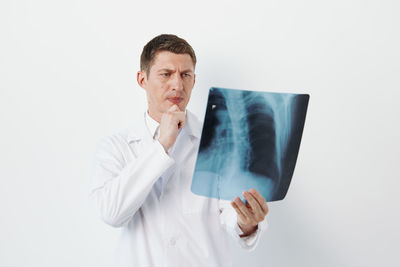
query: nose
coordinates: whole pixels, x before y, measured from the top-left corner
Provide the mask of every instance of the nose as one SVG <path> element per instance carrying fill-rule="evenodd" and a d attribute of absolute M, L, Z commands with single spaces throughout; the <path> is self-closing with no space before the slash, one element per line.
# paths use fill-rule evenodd
<path fill-rule="evenodd" d="M 174 74 L 171 80 L 171 85 L 172 89 L 178 91 L 183 90 L 183 82 L 182 78 L 179 74 L 175 74 L 175 76 Z"/>

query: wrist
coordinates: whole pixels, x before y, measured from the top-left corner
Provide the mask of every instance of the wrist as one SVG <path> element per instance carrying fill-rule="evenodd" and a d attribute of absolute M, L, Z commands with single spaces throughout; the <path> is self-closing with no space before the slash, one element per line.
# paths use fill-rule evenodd
<path fill-rule="evenodd" d="M 162 145 L 166 153 L 168 153 L 168 151 L 169 147 L 167 146 L 165 142 L 162 138 L 158 138 L 158 142 Z"/>
<path fill-rule="evenodd" d="M 240 237 L 245 237 L 250 235 L 257 231 L 258 227 L 258 224 L 254 226 L 247 227 L 243 227 L 238 224 L 239 226 L 239 227 L 243 233 L 243 234 L 240 235 Z"/>

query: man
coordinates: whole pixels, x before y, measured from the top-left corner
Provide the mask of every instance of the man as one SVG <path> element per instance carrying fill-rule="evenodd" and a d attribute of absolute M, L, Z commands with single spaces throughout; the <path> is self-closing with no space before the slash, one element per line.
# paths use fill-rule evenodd
<path fill-rule="evenodd" d="M 123 227 L 117 254 L 117 266 L 185 266 L 232 266 L 232 258 L 228 250 L 226 233 L 231 234 L 244 249 L 254 249 L 261 233 L 266 227 L 265 217 L 268 212 L 268 206 L 263 197 L 255 190 L 251 189 L 242 194 L 249 204 L 243 203 L 238 197 L 232 202 L 213 199 L 195 195 L 190 191 L 190 186 L 201 135 L 201 124 L 191 112 L 186 110 L 195 82 L 195 70 L 196 58 L 192 47 L 184 40 L 174 35 L 163 34 L 154 38 L 144 47 L 141 57 L 140 69 L 137 74 L 137 82 L 146 92 L 148 107 L 142 120 L 124 131 L 102 140 L 99 144 L 95 159 L 95 165 L 91 195 L 104 221 L 115 227 Z"/>

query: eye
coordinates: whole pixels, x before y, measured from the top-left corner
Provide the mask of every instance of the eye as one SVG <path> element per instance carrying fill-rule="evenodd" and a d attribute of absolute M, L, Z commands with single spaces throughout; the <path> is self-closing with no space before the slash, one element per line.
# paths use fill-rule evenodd
<path fill-rule="evenodd" d="M 164 77 L 169 77 L 170 74 L 168 73 L 162 73 L 161 75 Z"/>
<path fill-rule="evenodd" d="M 187 73 L 185 73 L 184 72 L 183 77 L 190 77 L 191 75 Z"/>

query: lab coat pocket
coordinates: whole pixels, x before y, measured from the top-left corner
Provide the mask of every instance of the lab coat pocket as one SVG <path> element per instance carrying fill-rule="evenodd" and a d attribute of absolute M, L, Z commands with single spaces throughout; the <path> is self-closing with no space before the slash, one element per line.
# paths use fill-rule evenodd
<path fill-rule="evenodd" d="M 182 210 L 183 214 L 198 214 L 206 210 L 207 200 L 200 196 L 195 195 L 191 192 L 187 193 L 189 194 L 185 194 L 185 196 L 182 200 Z"/>

